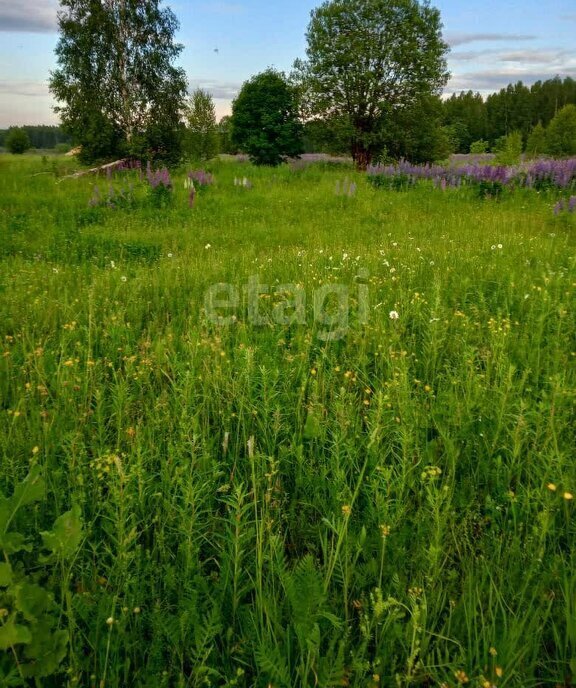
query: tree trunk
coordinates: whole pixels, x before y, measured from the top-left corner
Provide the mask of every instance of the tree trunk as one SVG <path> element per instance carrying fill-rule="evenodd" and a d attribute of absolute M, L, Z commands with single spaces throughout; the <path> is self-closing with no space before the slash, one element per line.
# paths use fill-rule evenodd
<path fill-rule="evenodd" d="M 371 153 L 362 141 L 355 141 L 352 145 L 352 155 L 357 171 L 365 172 L 370 164 L 371 160 Z"/>

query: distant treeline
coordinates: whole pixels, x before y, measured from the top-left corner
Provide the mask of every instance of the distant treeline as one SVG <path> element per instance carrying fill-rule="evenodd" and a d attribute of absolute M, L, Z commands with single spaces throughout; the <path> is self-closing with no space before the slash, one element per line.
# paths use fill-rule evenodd
<path fill-rule="evenodd" d="M 576 80 L 569 78 L 562 79 L 558 77 L 545 81 L 538 81 L 529 88 L 520 81 L 501 90 L 483 99 L 481 95 L 472 91 L 455 94 L 443 102 L 443 124 L 453 130 L 453 139 L 457 144 L 457 153 L 468 153 L 473 142 L 485 140 L 493 147 L 499 139 L 515 131 L 521 132 L 525 142 L 534 127 L 539 123 L 546 127 L 562 107 L 571 104 L 576 105 Z"/>
<path fill-rule="evenodd" d="M 72 144 L 71 136 L 66 133 L 60 126 L 40 125 L 28 125 L 19 128 L 23 129 L 28 135 L 32 147 L 39 149 L 53 149 L 59 144 Z M 0 130 L 0 147 L 4 147 L 4 145 L 9 129 Z"/>

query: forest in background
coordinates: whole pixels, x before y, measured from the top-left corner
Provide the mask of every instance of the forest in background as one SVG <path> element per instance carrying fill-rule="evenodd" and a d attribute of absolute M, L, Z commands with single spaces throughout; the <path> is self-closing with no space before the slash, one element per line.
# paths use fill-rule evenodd
<path fill-rule="evenodd" d="M 386 124 L 386 150 L 388 157 L 396 159 L 404 158 L 416 162 L 440 159 L 451 153 L 468 154 L 475 142 L 485 142 L 485 151 L 498 151 L 504 137 L 514 132 L 521 132 L 525 146 L 532 132 L 540 123 L 545 128 L 565 105 L 576 105 L 576 79 L 556 77 L 527 86 L 520 81 L 484 98 L 479 92 L 463 91 L 445 99 L 431 97 L 421 101 L 417 106 L 392 114 Z M 325 153 L 340 154 L 349 152 L 345 129 L 336 121 L 314 120 L 304 123 L 304 150 L 308 153 Z M 37 125 L 20 127 L 27 133 L 32 148 L 46 150 L 74 143 L 72 136 L 59 126 Z M 223 153 L 238 153 L 231 141 L 231 117 L 222 117 L 217 127 L 218 149 Z M 9 129 L 0 130 L 0 148 L 4 147 Z"/>

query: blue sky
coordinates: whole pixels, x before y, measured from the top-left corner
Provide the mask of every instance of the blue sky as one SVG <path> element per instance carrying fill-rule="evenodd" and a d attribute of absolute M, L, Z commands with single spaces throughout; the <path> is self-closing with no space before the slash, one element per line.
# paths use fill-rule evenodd
<path fill-rule="evenodd" d="M 556 75 L 576 77 L 576 3 L 572 0 L 433 0 L 433 4 L 441 10 L 445 37 L 452 47 L 449 64 L 453 76 L 447 87 L 447 92 L 472 89 L 486 94 L 520 79 L 529 84 Z M 229 112 L 231 102 L 244 80 L 269 66 L 289 70 L 295 58 L 304 56 L 306 29 L 311 11 L 321 0 L 173 0 L 168 2 L 181 22 L 178 39 L 185 47 L 180 62 L 187 72 L 191 88 L 201 86 L 213 93 L 219 117 Z M 56 22 L 57 0 L 0 0 L 0 127 L 18 124 L 55 123 L 57 119 L 51 110 L 53 103 L 47 88 L 48 71 L 56 66 L 53 53 L 57 41 Z"/>

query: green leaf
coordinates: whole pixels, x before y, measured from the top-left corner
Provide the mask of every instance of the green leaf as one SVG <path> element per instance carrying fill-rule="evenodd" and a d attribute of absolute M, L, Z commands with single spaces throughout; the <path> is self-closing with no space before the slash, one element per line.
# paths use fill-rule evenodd
<path fill-rule="evenodd" d="M 46 486 L 39 467 L 35 465 L 26 477 L 21 483 L 17 485 L 11 497 L 7 498 L 0 494 L 0 547 L 5 547 L 1 543 L 1 536 L 8 528 L 17 511 L 22 507 L 38 501 L 44 497 Z"/>
<path fill-rule="evenodd" d="M 24 551 L 30 552 L 32 549 L 31 545 L 26 544 L 26 538 L 19 533 L 10 533 L 0 534 L 0 549 L 3 549 L 5 553 L 9 555 L 17 552 Z"/>
<path fill-rule="evenodd" d="M 43 539 L 44 547 L 60 557 L 65 559 L 73 556 L 77 550 L 82 540 L 83 534 L 83 527 L 80 507 L 76 504 L 72 509 L 59 517 L 55 520 L 52 532 L 45 532 L 41 533 Z"/>
<path fill-rule="evenodd" d="M 46 484 L 41 474 L 41 470 L 39 466 L 33 466 L 26 478 L 16 487 L 10 501 L 13 509 L 15 511 L 22 507 L 33 503 L 39 501 L 44 497 L 46 489 Z"/>
<path fill-rule="evenodd" d="M 24 626 L 15 623 L 16 614 L 13 614 L 4 625 L 0 627 L 0 650 L 7 650 L 12 647 L 19 644 L 27 644 L 31 642 L 32 638 L 31 634 L 28 628 Z"/>
<path fill-rule="evenodd" d="M 16 593 L 15 597 L 16 607 L 24 616 L 26 620 L 32 622 L 38 620 L 48 609 L 51 604 L 51 596 L 45 589 L 38 585 L 27 583 L 22 583 L 16 587 Z"/>
<path fill-rule="evenodd" d="M 27 660 L 33 660 L 28 664 L 22 664 L 23 676 L 39 678 L 46 677 L 56 673 L 62 660 L 66 657 L 68 646 L 68 632 L 63 630 L 52 632 L 50 623 L 47 619 L 36 627 L 33 640 L 27 647 L 24 654 Z"/>
<path fill-rule="evenodd" d="M 277 645 L 262 642 L 255 650 L 255 656 L 258 667 L 262 673 L 264 673 L 269 680 L 274 682 L 277 686 L 285 688 L 292 685 L 290 671 L 285 657 Z"/>
<path fill-rule="evenodd" d="M 9 563 L 0 563 L 0 587 L 7 587 L 12 584 L 13 577 L 12 579 L 13 573 L 12 568 Z"/>
<path fill-rule="evenodd" d="M 303 435 L 305 439 L 315 439 L 321 436 L 321 432 L 322 432 L 320 420 L 314 412 L 309 411 L 307 417 L 304 429 Z"/>

